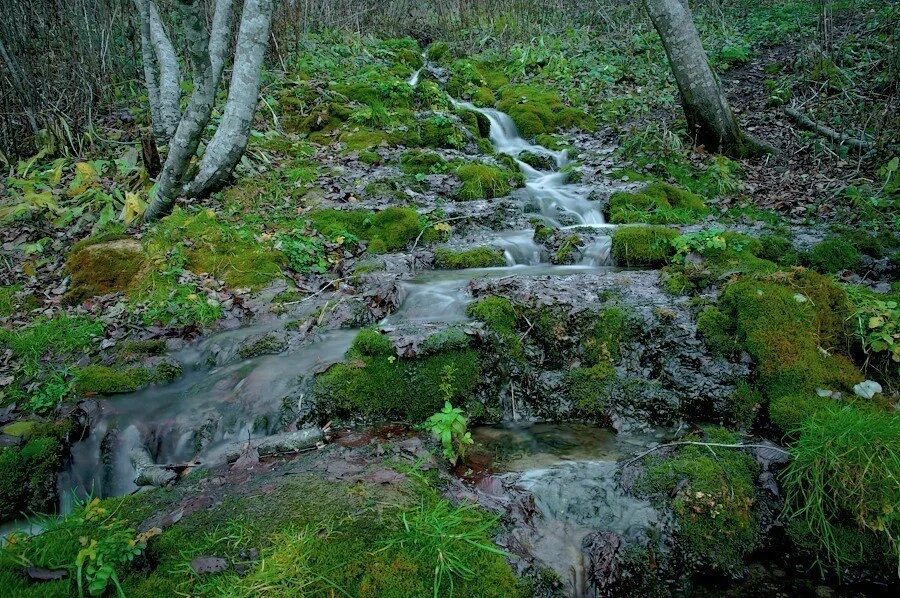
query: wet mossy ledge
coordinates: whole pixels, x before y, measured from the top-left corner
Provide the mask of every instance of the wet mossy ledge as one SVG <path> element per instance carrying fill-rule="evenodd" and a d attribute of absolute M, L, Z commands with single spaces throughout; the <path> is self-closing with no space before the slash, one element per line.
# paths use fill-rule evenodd
<path fill-rule="evenodd" d="M 422 241 L 428 242 L 437 239 L 437 232 L 427 225 L 427 221 L 412 208 L 390 207 L 381 211 L 324 209 L 310 212 L 307 216 L 316 230 L 329 239 L 351 235 L 368 242 L 368 250 L 372 253 L 384 253 L 404 249 L 422 233 Z"/>
<path fill-rule="evenodd" d="M 466 335 L 438 334 L 423 343 L 422 354 L 411 358 L 398 356 L 391 340 L 374 329 L 364 329 L 357 335 L 346 355 L 347 361 L 333 365 L 326 371 L 316 376 L 313 395 L 318 410 L 326 414 L 346 418 L 391 419 L 418 423 L 440 410 L 446 400 L 459 406 L 475 399 L 476 389 L 483 379 L 479 356 Z"/>
<path fill-rule="evenodd" d="M 448 248 L 436 248 L 434 254 L 434 267 L 440 269 L 462 269 L 506 266 L 506 260 L 502 250 L 493 247 L 483 246 L 464 250 L 455 250 Z"/>
<path fill-rule="evenodd" d="M 68 437 L 72 427 L 69 421 L 44 423 L 35 420 L 12 430 L 9 425 L 3 428 L 3 433 L 8 436 L 19 437 L 19 446 L 0 447 L 0 520 L 4 521 L 36 513 L 52 512 L 58 504 L 57 474 L 64 464 L 67 457 Z"/>
<path fill-rule="evenodd" d="M 520 187 L 524 184 L 524 178 L 519 170 L 510 168 L 482 163 L 471 163 L 462 165 L 456 168 L 455 173 L 462 183 L 456 193 L 457 200 L 466 200 L 490 199 L 504 196 L 510 193 L 513 188 Z"/>

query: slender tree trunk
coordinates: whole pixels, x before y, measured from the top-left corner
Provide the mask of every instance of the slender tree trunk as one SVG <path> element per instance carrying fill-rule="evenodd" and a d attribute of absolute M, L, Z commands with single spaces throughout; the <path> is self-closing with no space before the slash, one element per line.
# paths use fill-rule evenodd
<path fill-rule="evenodd" d="M 196 152 L 203 132 L 209 120 L 216 94 L 217 81 L 213 76 L 213 69 L 209 52 L 209 37 L 199 0 L 180 0 L 182 4 L 182 20 L 188 44 L 188 52 L 192 66 L 193 82 L 194 88 L 186 109 L 177 126 L 174 136 L 169 145 L 169 153 L 158 180 L 156 195 L 145 213 L 145 219 L 152 220 L 162 216 L 170 210 L 177 195 L 181 192 L 183 180 L 191 159 Z"/>
<path fill-rule="evenodd" d="M 221 122 L 205 151 L 197 175 L 187 187 L 187 194 L 191 196 L 203 195 L 222 185 L 231 174 L 246 149 L 253 118 L 257 107 L 260 82 L 260 72 L 266 49 L 274 6 L 274 0 L 246 0 L 244 6 L 236 47 L 235 58 L 228 98 Z"/>
<path fill-rule="evenodd" d="M 160 129 L 164 134 L 164 139 L 169 140 L 174 136 L 180 120 L 181 74 L 177 54 L 167 33 L 156 4 L 155 0 L 139 0 L 146 5 L 147 20 L 151 39 L 155 54 L 159 72 L 158 98 L 159 108 Z"/>
<path fill-rule="evenodd" d="M 166 143 L 170 137 L 164 127 L 161 112 L 158 76 L 158 66 L 151 34 L 149 0 L 133 0 L 140 17 L 140 23 L 141 51 L 145 83 L 147 90 L 150 107 L 151 123 L 155 138 L 162 143 Z"/>
<path fill-rule="evenodd" d="M 690 133 L 695 140 L 709 149 L 738 157 L 759 153 L 769 149 L 744 133 L 739 126 L 718 80 L 710 66 L 686 0 L 643 0 L 644 5 L 663 43 L 680 92 L 683 107 Z"/>

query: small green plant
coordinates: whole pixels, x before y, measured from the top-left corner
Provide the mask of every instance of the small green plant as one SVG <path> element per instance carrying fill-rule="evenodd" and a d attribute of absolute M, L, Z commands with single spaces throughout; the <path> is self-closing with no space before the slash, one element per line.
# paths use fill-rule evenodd
<path fill-rule="evenodd" d="M 280 235 L 278 241 L 281 249 L 287 259 L 289 267 L 296 272 L 302 274 L 317 273 L 322 274 L 328 270 L 328 263 L 325 256 L 323 243 L 318 239 L 302 234 L 299 230 L 295 230 L 290 233 Z"/>
<path fill-rule="evenodd" d="M 672 240 L 672 244 L 676 251 L 676 259 L 682 258 L 690 253 L 694 253 L 707 254 L 705 253 L 724 250 L 728 245 L 721 229 L 710 229 L 681 235 Z"/>
<path fill-rule="evenodd" d="M 454 465 L 460 457 L 464 457 L 467 447 L 473 443 L 471 434 L 467 429 L 469 425 L 462 409 L 453 407 L 450 400 L 453 394 L 453 381 L 454 371 L 452 366 L 448 365 L 444 367 L 442 379 L 439 387 L 445 399 L 445 404 L 443 409 L 426 420 L 425 427 L 433 433 L 441 441 L 444 457 Z"/>
<path fill-rule="evenodd" d="M 854 333 L 860 341 L 864 352 L 885 353 L 896 363 L 900 363 L 900 304 L 894 300 L 883 300 L 874 296 L 870 293 L 848 286 L 846 290 L 854 305 L 854 311 L 852 315 Z"/>

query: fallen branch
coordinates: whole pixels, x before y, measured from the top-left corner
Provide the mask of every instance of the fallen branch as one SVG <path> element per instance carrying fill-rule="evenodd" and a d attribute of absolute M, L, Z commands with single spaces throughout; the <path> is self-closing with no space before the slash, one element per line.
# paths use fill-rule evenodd
<path fill-rule="evenodd" d="M 846 145 L 857 149 L 861 151 L 868 151 L 874 148 L 873 144 L 864 139 L 856 138 L 826 126 L 813 120 L 795 108 L 786 107 L 784 111 L 789 116 L 796 120 L 800 125 L 816 132 L 840 144 Z"/>
<path fill-rule="evenodd" d="M 654 452 L 664 448 L 688 445 L 704 446 L 708 448 L 712 447 L 729 448 L 757 448 L 773 450 L 791 456 L 790 452 L 773 445 L 753 444 L 731 444 L 693 441 L 680 441 L 669 443 L 661 444 L 639 454 L 625 463 L 622 467 L 626 467 L 648 455 Z"/>

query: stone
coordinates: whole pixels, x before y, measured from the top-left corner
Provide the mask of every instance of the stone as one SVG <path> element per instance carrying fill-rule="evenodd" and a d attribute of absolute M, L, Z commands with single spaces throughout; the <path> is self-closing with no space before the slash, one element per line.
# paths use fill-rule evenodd
<path fill-rule="evenodd" d="M 853 387 L 854 393 L 861 398 L 872 399 L 874 395 L 882 392 L 882 386 L 877 382 L 869 379 L 857 384 Z"/>

